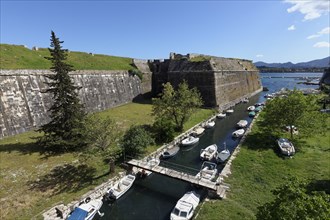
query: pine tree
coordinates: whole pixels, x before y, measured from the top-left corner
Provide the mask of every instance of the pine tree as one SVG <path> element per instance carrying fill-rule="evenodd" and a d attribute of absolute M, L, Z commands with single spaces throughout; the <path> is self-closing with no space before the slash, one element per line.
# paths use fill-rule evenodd
<path fill-rule="evenodd" d="M 59 40 L 53 31 L 51 33 L 51 48 L 48 47 L 51 57 L 44 57 L 52 62 L 51 70 L 56 74 L 52 74 L 45 76 L 50 80 L 46 82 L 48 89 L 44 92 L 52 94 L 53 104 L 49 110 L 51 119 L 50 122 L 42 126 L 39 130 L 40 132 L 44 132 L 44 136 L 40 139 L 40 143 L 47 149 L 53 151 L 64 151 L 73 150 L 82 145 L 82 134 L 83 121 L 85 114 L 83 106 L 80 102 L 77 91 L 81 88 L 74 85 L 69 75 L 69 72 L 74 71 L 73 67 L 65 62 L 67 58 L 67 50 L 62 48 L 61 44 L 64 42 Z"/>

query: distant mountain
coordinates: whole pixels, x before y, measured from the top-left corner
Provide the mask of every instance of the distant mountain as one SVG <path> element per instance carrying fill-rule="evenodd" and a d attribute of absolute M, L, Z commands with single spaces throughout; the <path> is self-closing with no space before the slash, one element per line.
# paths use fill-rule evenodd
<path fill-rule="evenodd" d="M 278 68 L 290 68 L 294 69 L 309 68 L 320 68 L 329 67 L 330 63 L 330 56 L 322 59 L 313 60 L 308 62 L 302 62 L 294 64 L 292 62 L 280 63 L 267 63 L 259 61 L 254 63 L 256 67 Z"/>

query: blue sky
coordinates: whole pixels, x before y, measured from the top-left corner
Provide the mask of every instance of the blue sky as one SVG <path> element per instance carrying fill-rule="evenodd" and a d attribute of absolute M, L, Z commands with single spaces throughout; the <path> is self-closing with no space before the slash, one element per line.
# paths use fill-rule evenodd
<path fill-rule="evenodd" d="M 28 46 L 49 47 L 50 31 L 53 30 L 60 39 L 64 41 L 63 47 L 72 51 L 94 52 L 92 53 L 147 59 L 157 59 L 168 58 L 170 51 L 183 54 L 190 53 L 198 53 L 224 57 L 230 57 L 269 62 L 285 62 L 290 61 L 294 63 L 323 58 L 330 55 L 329 39 L 330 25 L 329 11 L 330 7 L 330 1 L 326 0 L 299 1 L 293 0 L 275 1 L 260 0 L 250 1 L 173 1 L 94 1 L 90 0 L 80 1 L 29 1 L 1 0 L 1 43 L 24 45 Z"/>

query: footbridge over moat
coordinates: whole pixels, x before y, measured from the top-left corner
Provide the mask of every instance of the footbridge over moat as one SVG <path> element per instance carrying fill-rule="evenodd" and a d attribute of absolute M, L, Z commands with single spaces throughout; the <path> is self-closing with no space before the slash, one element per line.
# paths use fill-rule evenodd
<path fill-rule="evenodd" d="M 217 196 L 221 197 L 219 198 L 224 198 L 226 191 L 229 187 L 223 184 L 222 185 L 220 178 L 218 178 L 215 182 L 194 176 L 187 173 L 178 171 L 173 169 L 157 165 L 153 166 L 149 165 L 151 164 L 146 161 L 133 159 L 126 162 L 129 165 L 142 169 L 149 171 L 180 180 L 203 187 L 204 187 L 215 192 Z"/>

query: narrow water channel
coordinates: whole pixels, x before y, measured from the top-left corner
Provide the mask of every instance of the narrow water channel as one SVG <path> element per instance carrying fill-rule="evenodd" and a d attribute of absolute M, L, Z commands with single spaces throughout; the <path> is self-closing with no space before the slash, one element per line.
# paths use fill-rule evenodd
<path fill-rule="evenodd" d="M 124 220 L 165 220 L 169 219 L 171 211 L 177 202 L 187 191 L 198 190 L 202 197 L 207 193 L 201 189 L 195 189 L 191 184 L 157 174 L 153 174 L 143 179 L 137 179 L 131 189 L 117 201 L 110 205 L 105 202 L 100 211 L 105 215 L 99 219 Z M 248 117 L 247 107 L 258 102 L 264 101 L 263 95 L 267 92 L 262 92 L 251 98 L 248 103 L 243 103 L 239 104 L 234 107 L 234 113 L 223 119 L 216 119 L 216 124 L 214 128 L 206 129 L 204 134 L 200 138 L 198 144 L 188 147 L 182 147 L 176 156 L 166 161 L 188 167 L 197 174 L 203 162 L 199 159 L 200 150 L 214 143 L 218 145 L 218 151 L 223 150 L 223 143 L 226 142 L 227 147 L 232 153 L 237 146 L 239 140 L 232 139 L 231 133 L 236 130 L 236 123 L 240 120 L 245 119 L 250 123 L 252 119 Z M 283 87 L 287 87 L 291 89 L 298 87 L 294 79 L 274 79 L 266 78 L 262 80 L 263 86 L 267 86 L 271 93 Z M 218 169 L 220 173 L 224 165 L 219 165 Z M 307 88 L 316 88 L 314 85 Z M 164 163 L 160 164 L 164 166 L 168 166 Z M 308 74 L 304 73 L 301 75 L 305 76 Z"/>

